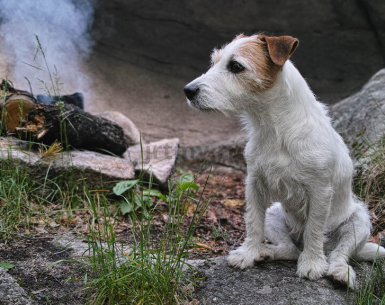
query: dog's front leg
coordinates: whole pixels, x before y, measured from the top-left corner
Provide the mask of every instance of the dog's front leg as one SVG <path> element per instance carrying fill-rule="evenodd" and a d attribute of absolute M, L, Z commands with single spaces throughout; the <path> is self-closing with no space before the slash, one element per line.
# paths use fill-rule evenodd
<path fill-rule="evenodd" d="M 310 198 L 307 219 L 304 232 L 304 249 L 300 256 L 299 255 L 298 264 L 297 275 L 301 277 L 305 277 L 311 280 L 315 280 L 321 278 L 326 273 L 328 266 L 323 248 L 324 244 L 326 225 L 327 220 L 330 210 L 333 191 L 331 187 L 321 187 L 318 185 L 316 190 L 312 189 L 310 192 Z"/>
<path fill-rule="evenodd" d="M 266 210 L 269 205 L 266 194 L 257 183 L 256 179 L 249 175 L 246 182 L 246 201 L 247 203 L 245 221 L 246 219 L 246 230 L 247 236 L 242 246 L 235 250 L 230 252 L 227 260 L 230 265 L 241 268 L 242 269 L 253 266 L 254 261 L 260 261 L 268 258 L 273 259 L 274 257 L 274 252 L 263 244 L 264 238 L 264 227 Z"/>

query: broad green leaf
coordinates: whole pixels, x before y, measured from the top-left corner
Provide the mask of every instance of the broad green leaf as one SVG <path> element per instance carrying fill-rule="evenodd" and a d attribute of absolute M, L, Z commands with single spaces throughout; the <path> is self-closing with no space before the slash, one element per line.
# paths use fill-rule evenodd
<path fill-rule="evenodd" d="M 135 202 L 136 206 L 135 209 L 137 209 L 139 207 L 152 207 L 154 203 L 151 197 L 147 196 L 144 196 L 142 197 L 136 194 L 135 195 Z"/>
<path fill-rule="evenodd" d="M 192 182 L 194 181 L 194 177 L 191 173 L 188 173 L 181 175 L 178 181 L 177 182 L 178 186 L 179 185 L 183 184 L 187 182 Z"/>
<path fill-rule="evenodd" d="M 186 182 L 180 185 L 179 186 L 179 187 L 183 192 L 187 190 L 189 188 L 193 189 L 193 190 L 197 191 L 199 190 L 199 186 L 193 182 Z"/>
<path fill-rule="evenodd" d="M 152 190 L 145 190 L 143 191 L 143 195 L 147 196 L 151 196 L 156 197 L 163 200 L 164 202 L 168 202 L 167 201 L 166 195 L 165 197 L 160 191 L 151 189 Z"/>
<path fill-rule="evenodd" d="M 147 210 L 145 209 L 144 208 L 142 212 L 145 218 L 149 218 L 149 214 Z"/>
<path fill-rule="evenodd" d="M 140 195 L 139 197 L 136 193 L 135 196 L 135 203 L 136 207 L 142 207 L 142 201 L 140 197 Z"/>
<path fill-rule="evenodd" d="M 6 269 L 10 269 L 16 266 L 14 265 L 9 263 L 3 262 L 0 261 L 0 268 Z"/>
<path fill-rule="evenodd" d="M 138 182 L 138 180 L 125 180 L 127 181 L 122 181 L 116 184 L 114 188 L 113 189 L 114 194 L 117 195 L 121 195 L 126 191 L 130 189 L 135 186 Z"/>
<path fill-rule="evenodd" d="M 146 203 L 148 207 L 152 207 L 154 204 L 154 202 L 152 198 L 148 196 L 143 196 L 143 199 Z"/>
<path fill-rule="evenodd" d="M 123 215 L 124 215 L 131 212 L 133 207 L 131 203 L 124 201 L 122 202 L 121 203 L 120 208 Z"/>

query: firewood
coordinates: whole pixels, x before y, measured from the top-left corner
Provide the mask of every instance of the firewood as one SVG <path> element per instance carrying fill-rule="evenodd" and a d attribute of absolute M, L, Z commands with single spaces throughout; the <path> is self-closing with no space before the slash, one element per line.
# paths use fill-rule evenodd
<path fill-rule="evenodd" d="M 118 125 L 106 119 L 92 115 L 84 111 L 78 107 L 70 104 L 58 103 L 60 104 L 36 104 L 34 108 L 27 114 L 25 126 L 16 129 L 32 135 L 35 140 L 43 143 L 49 145 L 57 140 L 63 143 L 64 146 L 68 145 L 76 148 L 80 148 L 118 155 L 122 155 L 127 150 L 127 145 L 124 139 L 124 134 L 122 128 Z"/>
<path fill-rule="evenodd" d="M 2 92 L 5 96 L 5 102 L 2 109 L 1 104 L 0 106 L 1 116 L 0 120 L 2 120 L 6 131 L 11 134 L 15 133 L 16 129 L 22 125 L 25 117 L 29 111 L 33 109 L 36 103 L 36 100 L 33 95 L 26 91 L 15 89 L 10 81 L 3 80 L 0 86 Z"/>
<path fill-rule="evenodd" d="M 22 125 L 25 117 L 29 112 L 31 110 L 36 106 L 32 99 L 25 95 L 14 94 L 8 99 L 6 101 L 4 105 L 4 111 L 3 116 L 4 118 L 5 128 L 8 133 L 15 133 L 16 129 Z"/>

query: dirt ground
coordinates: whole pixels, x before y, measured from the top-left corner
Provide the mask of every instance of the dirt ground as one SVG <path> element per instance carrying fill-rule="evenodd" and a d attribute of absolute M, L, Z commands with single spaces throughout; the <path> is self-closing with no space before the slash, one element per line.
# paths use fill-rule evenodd
<path fill-rule="evenodd" d="M 50 268 L 48 267 L 53 263 L 62 260 L 72 260 L 71 255 L 71 249 L 64 251 L 52 242 L 53 238 L 48 236 L 37 236 L 27 238 L 14 239 L 11 243 L 6 246 L 0 238 L 0 261 L 14 264 L 16 266 L 8 270 L 8 273 L 16 279 L 21 287 L 25 289 L 30 296 L 39 304 L 85 304 L 82 300 L 83 291 L 82 293 L 83 282 L 76 280 L 77 276 L 82 278 L 82 273 L 76 265 L 65 261 Z M 66 281 L 71 275 L 75 280 L 73 281 Z"/>

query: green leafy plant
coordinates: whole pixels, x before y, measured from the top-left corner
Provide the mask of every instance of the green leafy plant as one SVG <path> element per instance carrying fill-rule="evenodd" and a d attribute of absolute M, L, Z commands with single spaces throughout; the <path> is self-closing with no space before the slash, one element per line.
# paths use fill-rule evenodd
<path fill-rule="evenodd" d="M 199 187 L 191 180 L 191 176 L 186 176 L 176 182 L 171 180 L 169 184 L 169 192 L 166 197 L 158 191 L 151 189 L 152 183 L 151 178 L 147 189 L 143 189 L 144 181 L 122 183 L 114 190 L 122 196 L 135 196 L 136 204 L 148 211 L 147 215 L 136 213 L 135 208 L 130 211 L 133 225 L 132 230 L 133 242 L 128 247 L 118 243 L 114 229 L 109 217 L 107 200 L 103 197 L 94 198 L 88 191 L 87 197 L 97 224 L 103 222 L 106 226 L 105 230 L 97 230 L 91 225 L 91 234 L 87 237 L 89 247 L 84 257 L 89 263 L 82 267 L 88 271 L 84 277 L 85 289 L 89 292 L 91 304 L 180 304 L 187 300 L 192 300 L 191 289 L 193 282 L 186 277 L 184 268 L 192 268 L 187 263 L 188 251 L 193 245 L 192 237 L 196 227 L 206 209 L 211 199 L 195 198 Z M 168 206 L 167 219 L 160 237 L 153 235 L 153 224 L 156 205 L 149 207 L 147 200 L 150 195 L 167 200 Z M 196 200 L 197 208 L 188 226 L 184 225 L 187 218 L 183 201 Z M 98 209 L 98 203 L 103 212 L 101 217 Z"/>
<path fill-rule="evenodd" d="M 148 213 L 147 209 L 153 207 L 154 203 L 151 196 L 156 196 L 150 194 L 156 194 L 164 196 L 158 191 L 153 190 L 149 191 L 146 189 L 147 193 L 143 192 L 141 196 L 139 195 L 137 191 L 139 187 L 139 180 L 128 180 L 119 182 L 114 186 L 113 191 L 114 194 L 123 198 L 123 199 L 120 203 L 120 209 L 122 214 L 125 215 L 137 210 L 141 208 L 144 215 L 147 217 Z"/>

